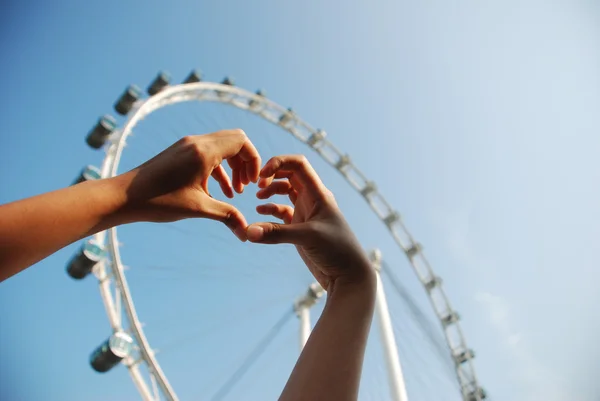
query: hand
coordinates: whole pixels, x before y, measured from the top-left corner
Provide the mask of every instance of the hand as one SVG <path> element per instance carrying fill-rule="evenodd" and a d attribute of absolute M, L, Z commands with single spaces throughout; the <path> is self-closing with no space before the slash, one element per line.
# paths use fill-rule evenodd
<path fill-rule="evenodd" d="M 250 181 L 257 182 L 259 174 L 261 159 L 256 149 L 242 130 L 225 130 L 206 135 L 186 136 L 153 158 L 135 169 L 115 178 L 122 181 L 126 191 L 127 199 L 123 211 L 131 221 L 143 221 L 166 222 L 192 217 L 203 217 L 223 222 L 233 231 L 240 240 L 245 241 L 246 221 L 241 212 L 231 205 L 212 198 L 208 190 L 208 180 L 211 175 L 219 184 L 224 194 L 229 198 L 233 198 L 233 188 L 240 194 Z M 232 170 L 233 185 L 221 162 L 226 159 Z"/>
<path fill-rule="evenodd" d="M 354 282 L 373 277 L 373 270 L 358 241 L 340 211 L 332 194 L 324 185 L 305 157 L 300 155 L 277 156 L 269 160 L 260 172 L 259 190 L 256 195 L 260 199 L 267 199 L 276 194 L 288 195 L 294 207 L 271 203 L 258 206 L 256 211 L 263 215 L 270 215 L 283 220 L 284 224 L 272 223 L 256 223 L 249 226 L 247 232 L 248 239 L 252 242 L 271 244 L 278 243 L 291 243 L 296 245 L 297 250 L 311 272 L 324 289 L 330 290 L 330 285 L 337 281 Z"/>

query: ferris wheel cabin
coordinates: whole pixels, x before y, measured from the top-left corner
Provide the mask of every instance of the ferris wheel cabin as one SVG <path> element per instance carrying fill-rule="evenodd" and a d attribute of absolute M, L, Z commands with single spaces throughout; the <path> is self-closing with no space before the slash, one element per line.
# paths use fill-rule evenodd
<path fill-rule="evenodd" d="M 467 399 L 469 401 L 477 401 L 484 400 L 487 398 L 487 394 L 485 390 L 483 388 L 479 387 L 474 390 L 469 393 L 468 392 Z"/>
<path fill-rule="evenodd" d="M 110 115 L 104 115 L 99 119 L 97 123 L 88 134 L 86 138 L 86 141 L 89 146 L 95 149 L 98 149 L 102 147 L 110 135 L 116 128 L 116 122 L 114 118 Z"/>
<path fill-rule="evenodd" d="M 293 108 L 289 107 L 291 108 L 288 108 L 286 113 L 282 114 L 279 119 L 279 123 L 281 126 L 285 126 L 286 125 L 294 118 L 295 114 Z"/>
<path fill-rule="evenodd" d="M 114 108 L 119 114 L 124 116 L 127 115 L 134 105 L 142 96 L 142 92 L 138 87 L 134 85 L 130 85 L 121 96 L 114 105 Z"/>
<path fill-rule="evenodd" d="M 151 96 L 155 95 L 168 86 L 171 80 L 171 76 L 167 72 L 161 71 L 152 82 L 147 89 L 148 94 Z"/>
<path fill-rule="evenodd" d="M 79 175 L 73 183 L 72 185 L 75 185 L 85 181 L 96 180 L 101 178 L 101 171 L 96 167 L 92 165 L 87 165 L 80 173 Z"/>
<path fill-rule="evenodd" d="M 131 354 L 133 346 L 133 340 L 129 334 L 119 331 L 112 335 L 95 350 L 90 357 L 90 364 L 95 371 L 102 373 L 107 372 L 117 365 L 126 357 Z"/>
<path fill-rule="evenodd" d="M 234 78 L 230 77 L 225 77 L 221 83 L 223 85 L 231 86 L 235 86 L 235 82 Z M 220 91 L 221 90 L 216 90 L 217 95 L 220 97 L 222 97 L 226 95 L 226 92 Z"/>
<path fill-rule="evenodd" d="M 184 84 L 201 82 L 202 78 L 202 72 L 199 70 L 192 70 L 190 73 L 183 82 Z"/>
<path fill-rule="evenodd" d="M 89 240 L 84 243 L 80 250 L 69 262 L 67 266 L 67 272 L 73 279 L 82 279 L 92 272 L 93 267 L 105 257 L 105 249 L 99 244 L 92 240 Z"/>
<path fill-rule="evenodd" d="M 257 108 L 255 107 L 258 106 L 259 102 L 258 101 L 254 99 L 250 99 L 248 103 L 251 109 Z M 265 97 L 266 95 L 265 91 L 261 89 L 260 89 L 255 92 L 256 96 L 261 97 Z"/>

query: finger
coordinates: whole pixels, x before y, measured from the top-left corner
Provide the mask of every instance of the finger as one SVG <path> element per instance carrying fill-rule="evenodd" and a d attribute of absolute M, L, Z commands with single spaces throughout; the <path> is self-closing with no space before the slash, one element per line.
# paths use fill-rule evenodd
<path fill-rule="evenodd" d="M 298 192 L 295 190 L 291 190 L 289 194 L 289 199 L 295 207 L 298 196 Z"/>
<path fill-rule="evenodd" d="M 265 222 L 261 223 L 254 223 L 247 228 L 246 234 L 249 241 L 257 243 L 271 244 L 286 243 L 301 245 L 310 238 L 311 232 L 308 223 L 288 224 L 283 224 Z"/>
<path fill-rule="evenodd" d="M 222 222 L 232 230 L 233 232 L 240 240 L 245 242 L 247 239 L 246 233 L 247 223 L 245 218 L 241 212 L 233 206 L 225 202 L 219 201 L 213 198 L 207 198 L 204 210 L 204 217 Z"/>
<path fill-rule="evenodd" d="M 223 193 L 229 198 L 233 198 L 234 195 L 232 186 L 231 181 L 227 173 L 221 164 L 212 171 L 211 175 L 219 184 Z"/>
<path fill-rule="evenodd" d="M 274 178 L 278 179 L 285 178 L 290 178 L 293 176 L 293 172 L 292 171 L 280 170 L 275 173 Z"/>
<path fill-rule="evenodd" d="M 228 159 L 237 156 L 244 162 L 248 164 L 248 178 L 254 182 L 258 180 L 261 162 L 260 154 L 242 129 L 235 129 L 233 130 L 224 130 L 211 134 L 219 152 L 219 156 L 223 159 Z"/>
<path fill-rule="evenodd" d="M 270 177 L 263 178 L 261 177 L 258 182 L 258 187 L 261 188 L 265 188 L 271 184 L 274 179 L 274 176 L 270 176 Z"/>
<path fill-rule="evenodd" d="M 275 194 L 283 195 L 287 195 L 294 190 L 291 183 L 287 180 L 282 180 L 278 181 L 273 181 L 268 187 L 260 189 L 256 194 L 257 198 L 261 199 L 265 199 L 269 198 Z"/>
<path fill-rule="evenodd" d="M 273 194 L 288 195 L 291 202 L 295 205 L 298 196 L 298 192 L 291 183 L 287 180 L 282 180 L 280 181 L 275 181 L 265 188 L 259 190 L 256 195 L 258 199 L 266 199 L 270 198 Z"/>
<path fill-rule="evenodd" d="M 232 170 L 235 169 L 239 169 L 243 167 L 244 163 L 242 159 L 237 155 L 236 156 L 226 159 L 228 164 Z"/>
<path fill-rule="evenodd" d="M 260 169 L 262 162 L 257 150 L 248 138 L 248 148 L 244 147 L 240 150 L 239 155 L 244 162 L 246 169 L 246 173 L 249 181 L 256 183 L 259 178 Z"/>
<path fill-rule="evenodd" d="M 298 180 L 300 184 L 304 186 L 313 196 L 322 196 L 326 191 L 326 189 L 319 177 L 304 155 L 285 155 L 271 158 L 264 166 L 260 173 L 260 177 L 265 178 L 275 175 L 278 172 L 282 170 L 291 171 Z"/>
<path fill-rule="evenodd" d="M 245 167 L 247 176 L 249 180 L 255 183 L 257 183 L 259 178 L 260 168 L 260 163 L 258 166 L 253 162 L 246 162 L 244 163 Z"/>
<path fill-rule="evenodd" d="M 257 206 L 256 209 L 257 212 L 262 215 L 271 215 L 279 219 L 283 220 L 285 224 L 290 224 L 293 218 L 294 210 L 291 206 L 271 203 Z"/>
<path fill-rule="evenodd" d="M 233 189 L 240 195 L 243 191 L 244 187 L 241 180 L 240 173 L 240 169 L 233 169 L 232 172 Z"/>
<path fill-rule="evenodd" d="M 240 177 L 241 181 L 244 185 L 248 185 L 250 182 L 249 177 L 248 179 L 247 169 L 245 165 L 242 165 L 240 169 Z"/>
<path fill-rule="evenodd" d="M 299 190 L 303 187 L 301 183 L 292 171 L 279 170 L 272 176 L 264 178 L 260 178 L 258 184 L 259 188 L 265 188 L 269 186 L 275 179 L 287 179 L 291 182 L 293 187 L 297 190 Z"/>

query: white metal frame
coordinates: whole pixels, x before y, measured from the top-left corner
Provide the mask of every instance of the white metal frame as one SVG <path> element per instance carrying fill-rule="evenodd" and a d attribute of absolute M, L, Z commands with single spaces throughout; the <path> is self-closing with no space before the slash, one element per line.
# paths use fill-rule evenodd
<path fill-rule="evenodd" d="M 390 386 L 390 393 L 392 401 L 408 401 L 405 383 L 400 361 L 400 358 L 394 333 L 390 314 L 381 276 L 381 255 L 380 251 L 376 249 L 370 253 L 370 259 L 376 272 L 377 280 L 377 289 L 375 309 L 376 319 L 378 321 L 380 334 L 388 373 L 388 379 Z"/>
<path fill-rule="evenodd" d="M 293 113 L 269 99 L 234 86 L 208 82 L 200 82 L 170 86 L 157 94 L 137 102 L 123 127 L 114 132 L 106 149 L 106 155 L 101 170 L 103 178 L 115 176 L 127 138 L 137 123 L 154 111 L 169 104 L 191 101 L 208 101 L 224 103 L 253 113 L 289 132 L 297 139 L 311 148 L 340 173 L 353 188 L 362 195 L 374 213 L 387 227 L 396 243 L 405 254 L 428 295 L 435 313 L 442 325 L 450 352 L 455 361 L 456 373 L 464 401 L 479 401 L 483 400 L 472 361 L 473 356 L 467 347 L 457 315 L 451 306 L 440 280 L 434 273 L 423 253 L 421 245 L 416 242 L 405 226 L 400 216 L 377 190 L 377 186 L 354 165 L 351 159 L 328 140 L 324 131 L 315 129 Z M 178 401 L 177 397 L 161 369 L 145 336 L 140 322 L 137 316 L 120 257 L 116 227 L 95 235 L 96 242 L 107 245 L 111 261 L 97 264 L 94 272 L 99 280 L 100 292 L 104 302 L 110 324 L 114 330 L 122 330 L 122 313 L 124 309 L 131 333 L 136 342 L 139 355 L 130 357 L 124 361 L 144 401 L 160 400 L 161 396 L 170 401 Z M 138 369 L 139 362 L 146 364 L 150 373 L 150 385 Z"/>
<path fill-rule="evenodd" d="M 310 285 L 306 293 L 302 297 L 298 298 L 294 304 L 294 309 L 300 321 L 299 343 L 301 352 L 303 349 L 311 333 L 310 308 L 315 305 L 324 294 L 324 290 L 321 285 L 315 282 Z"/>

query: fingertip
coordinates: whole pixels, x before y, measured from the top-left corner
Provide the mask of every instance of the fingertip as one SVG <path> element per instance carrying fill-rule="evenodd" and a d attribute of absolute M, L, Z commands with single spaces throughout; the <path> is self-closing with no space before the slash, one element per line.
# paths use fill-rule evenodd
<path fill-rule="evenodd" d="M 266 178 L 273 174 L 269 171 L 272 170 L 268 167 L 271 167 L 267 164 L 268 165 L 263 166 L 259 173 L 259 177 L 264 178 Z"/>
<path fill-rule="evenodd" d="M 239 173 L 238 171 L 236 175 L 236 179 L 234 182 L 234 186 L 235 192 L 239 193 L 237 194 L 242 194 L 244 190 L 244 184 L 243 184 L 239 175 Z"/>
<path fill-rule="evenodd" d="M 249 179 L 252 183 L 257 183 L 259 178 L 260 166 L 260 159 L 254 163 L 248 163 L 246 167 L 247 169 L 247 175 Z"/>
<path fill-rule="evenodd" d="M 226 197 L 231 199 L 232 198 L 234 197 L 234 194 L 232 186 L 230 185 L 231 186 L 222 187 L 222 191 Z"/>
<path fill-rule="evenodd" d="M 269 176 L 267 177 L 262 177 L 258 183 L 259 188 L 263 189 L 269 186 L 272 182 L 274 178 L 273 176 Z"/>
<path fill-rule="evenodd" d="M 253 224 L 248 227 L 246 231 L 246 235 L 247 239 L 251 242 L 255 242 L 259 241 L 263 238 L 264 234 L 264 228 L 261 226 L 257 224 Z"/>
<path fill-rule="evenodd" d="M 262 214 L 269 214 L 269 209 L 268 205 L 264 204 L 260 205 L 259 204 L 256 208 L 257 213 Z"/>
<path fill-rule="evenodd" d="M 249 180 L 246 167 L 245 169 L 243 166 L 239 171 L 240 171 L 240 179 L 242 183 L 242 184 L 246 185 L 249 184 Z"/>

